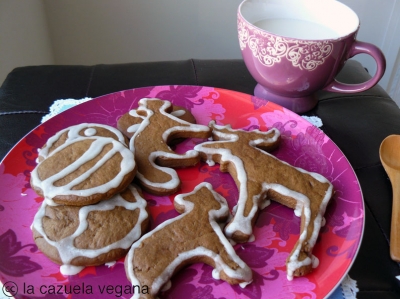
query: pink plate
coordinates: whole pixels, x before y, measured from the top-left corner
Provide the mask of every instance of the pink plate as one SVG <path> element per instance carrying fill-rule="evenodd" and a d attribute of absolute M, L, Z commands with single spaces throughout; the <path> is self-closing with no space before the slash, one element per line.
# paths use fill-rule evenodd
<path fill-rule="evenodd" d="M 213 119 L 220 124 L 231 124 L 233 128 L 255 129 L 266 130 L 273 127 L 279 129 L 283 137 L 280 148 L 274 154 L 281 159 L 297 167 L 322 174 L 332 182 L 336 192 L 326 212 L 326 224 L 322 229 L 314 253 L 321 262 L 312 274 L 290 281 L 286 279 L 285 260 L 299 236 L 299 219 L 290 208 L 273 203 L 261 212 L 254 229 L 255 242 L 235 245 L 236 252 L 253 270 L 254 282 L 243 289 L 212 278 L 212 267 L 201 264 L 196 264 L 182 270 L 173 279 L 171 288 L 161 294 L 161 298 L 315 298 L 325 298 L 337 287 L 352 265 L 360 245 L 364 227 L 364 205 L 359 183 L 349 162 L 340 150 L 323 132 L 292 112 L 275 104 L 246 94 L 217 88 L 193 86 L 158 86 L 127 90 L 106 95 L 74 107 L 50 119 L 25 136 L 10 152 L 0 165 L 0 281 L 21 296 L 42 297 L 59 293 L 59 297 L 78 298 L 130 298 L 133 292 L 126 277 L 122 259 L 110 266 L 88 267 L 78 275 L 66 277 L 60 274 L 58 266 L 46 258 L 37 248 L 33 241 L 30 226 L 42 199 L 30 188 L 29 181 L 30 173 L 36 164 L 37 150 L 56 132 L 69 126 L 84 122 L 100 123 L 114 126 L 121 115 L 137 107 L 138 100 L 144 97 L 155 97 L 168 100 L 191 111 L 199 124 L 207 124 Z M 230 208 L 234 206 L 238 196 L 237 188 L 229 174 L 219 172 L 218 166 L 210 167 L 203 162 L 194 167 L 178 170 L 182 183 L 182 192 L 189 192 L 199 183 L 205 181 L 210 182 L 216 190 L 226 197 Z M 151 209 L 151 229 L 165 220 L 178 215 L 172 204 L 174 196 L 158 197 L 144 194 Z M 187 140 L 178 146 L 177 151 L 184 151 L 193 147 L 196 140 Z"/>

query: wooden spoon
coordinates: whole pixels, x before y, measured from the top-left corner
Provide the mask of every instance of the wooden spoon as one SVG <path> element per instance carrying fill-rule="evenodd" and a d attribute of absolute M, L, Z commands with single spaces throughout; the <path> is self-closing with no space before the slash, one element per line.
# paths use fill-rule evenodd
<path fill-rule="evenodd" d="M 381 144 L 379 152 L 381 161 L 384 168 L 391 182 L 392 186 L 393 195 L 392 210 L 391 229 L 390 238 L 390 252 L 391 258 L 395 261 L 400 262 L 400 135 L 390 135 L 383 140 Z"/>

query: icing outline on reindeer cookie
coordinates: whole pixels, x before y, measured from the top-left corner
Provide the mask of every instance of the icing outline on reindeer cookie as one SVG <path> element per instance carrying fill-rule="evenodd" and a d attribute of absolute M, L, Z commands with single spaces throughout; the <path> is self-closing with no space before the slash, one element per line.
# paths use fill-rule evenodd
<path fill-rule="evenodd" d="M 235 131 L 248 132 L 243 130 L 233 130 L 230 125 L 221 126 L 212 121 L 210 126 L 220 130 L 225 129 L 233 133 L 231 134 L 225 133 L 213 130 L 213 134 L 217 135 L 221 140 L 206 142 L 195 146 L 195 150 L 199 151 L 207 156 L 207 163 L 211 165 L 215 163 L 212 159 L 213 155 L 219 155 L 221 164 L 222 163 L 231 161 L 234 165 L 239 183 L 239 197 L 234 216 L 233 221 L 229 223 L 225 229 L 225 233 L 230 239 L 237 230 L 251 237 L 252 235 L 252 220 L 258 210 L 268 205 L 270 200 L 264 198 L 264 202 L 260 202 L 260 196 L 269 190 L 277 191 L 278 193 L 292 198 L 296 200 L 295 216 L 304 215 L 304 227 L 300 234 L 297 244 L 292 253 L 287 261 L 287 276 L 288 280 L 292 280 L 295 271 L 304 266 L 309 266 L 316 267 L 318 259 L 312 255 L 300 261 L 298 259 L 303 242 L 307 239 L 307 229 L 310 224 L 311 211 L 310 204 L 310 199 L 305 195 L 290 189 L 280 184 L 266 183 L 262 183 L 262 187 L 259 194 L 252 197 L 253 205 L 251 210 L 246 217 L 244 214 L 245 204 L 248 199 L 247 182 L 247 173 L 242 160 L 238 157 L 232 154 L 231 150 L 227 148 L 210 148 L 204 147 L 211 144 L 232 142 L 233 143 L 239 140 L 239 136 L 235 135 Z M 332 196 L 333 186 L 326 178 L 319 174 L 307 171 L 303 169 L 292 166 L 285 162 L 278 159 L 267 152 L 255 147 L 263 142 L 274 142 L 279 138 L 280 132 L 274 128 L 266 132 L 262 132 L 258 130 L 253 131 L 266 134 L 274 133 L 273 138 L 252 140 L 249 145 L 266 155 L 291 167 L 298 171 L 309 175 L 319 182 L 330 184 L 319 207 L 318 216 L 314 219 L 312 235 L 307 241 L 310 247 L 313 248 L 318 237 L 326 207 Z"/>

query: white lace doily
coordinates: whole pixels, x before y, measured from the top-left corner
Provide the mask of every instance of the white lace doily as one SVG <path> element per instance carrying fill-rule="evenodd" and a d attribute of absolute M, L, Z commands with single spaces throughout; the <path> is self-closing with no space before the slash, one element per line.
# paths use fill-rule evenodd
<path fill-rule="evenodd" d="M 306 120 L 315 126 L 319 128 L 322 127 L 323 124 L 321 119 L 319 117 L 315 116 L 302 116 L 302 118 Z"/>
<path fill-rule="evenodd" d="M 341 285 L 343 296 L 346 299 L 355 299 L 357 294 L 359 290 L 357 286 L 357 282 L 355 280 L 351 279 L 349 275 L 346 275 L 341 284 Z"/>
<path fill-rule="evenodd" d="M 93 98 L 85 97 L 87 98 L 79 99 L 63 99 L 57 100 L 51 105 L 49 114 L 47 114 L 43 117 L 41 121 L 42 123 L 45 121 L 58 114 L 81 103 L 86 102 L 92 99 Z"/>
<path fill-rule="evenodd" d="M 351 279 L 349 275 L 346 275 L 338 288 L 330 295 L 328 299 L 356 299 L 356 295 L 359 290 L 357 287 L 357 283 L 355 280 Z M 64 99 L 56 100 L 50 108 L 50 112 L 42 118 L 42 122 L 47 120 L 61 112 L 62 112 L 77 105 L 88 101 L 92 99 L 88 97 L 81 99 Z M 301 116 L 315 126 L 320 128 L 323 124 L 321 118 L 314 116 Z"/>

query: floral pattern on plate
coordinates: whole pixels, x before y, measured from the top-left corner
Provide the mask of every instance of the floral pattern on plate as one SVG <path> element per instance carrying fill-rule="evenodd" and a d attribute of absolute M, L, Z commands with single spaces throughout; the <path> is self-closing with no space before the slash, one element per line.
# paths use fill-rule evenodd
<path fill-rule="evenodd" d="M 320 298 L 328 296 L 338 285 L 349 269 L 360 246 L 364 224 L 364 208 L 361 190 L 354 172 L 346 158 L 340 150 L 323 132 L 292 112 L 275 104 L 246 94 L 217 88 L 197 86 L 156 86 L 122 91 L 106 95 L 81 104 L 50 119 L 30 132 L 13 148 L 0 165 L 0 280 L 3 284 L 10 281 L 16 283 L 20 296 L 43 297 L 51 294 L 51 286 L 60 286 L 61 292 L 60 297 L 83 298 L 95 295 L 99 298 L 131 298 L 132 289 L 125 275 L 122 259 L 112 265 L 87 268 L 77 275 L 68 277 L 61 276 L 58 266 L 46 258 L 37 248 L 33 240 L 30 225 L 42 199 L 34 193 L 29 184 L 30 172 L 36 165 L 37 149 L 41 147 L 51 135 L 66 127 L 83 122 L 101 123 L 115 126 L 119 117 L 137 106 L 139 100 L 144 97 L 155 97 L 168 100 L 191 111 L 198 123 L 207 124 L 213 119 L 220 124 L 231 124 L 233 128 L 266 130 L 275 126 L 282 134 L 282 145 L 273 154 L 292 165 L 322 174 L 331 181 L 335 189 L 335 194 L 326 212 L 326 224 L 322 229 L 314 253 L 319 258 L 320 264 L 311 275 L 287 281 L 285 260 L 298 238 L 300 220 L 293 211 L 274 202 L 260 213 L 254 229 L 255 242 L 234 245 L 238 255 L 253 269 L 254 282 L 243 289 L 212 278 L 210 265 L 195 264 L 179 272 L 172 280 L 172 287 L 161 294 L 161 298 L 205 298 L 209 299 L 236 298 Z M 209 166 L 203 162 L 193 167 L 177 170 L 182 180 L 182 193 L 189 192 L 200 182 L 207 181 L 227 199 L 230 209 L 237 203 L 238 191 L 230 174 L 220 172 L 218 166 Z M 173 195 L 161 197 L 145 194 L 151 214 L 151 228 L 179 214 L 173 208 Z M 177 151 L 186 151 L 202 140 L 185 140 L 177 146 Z"/>

